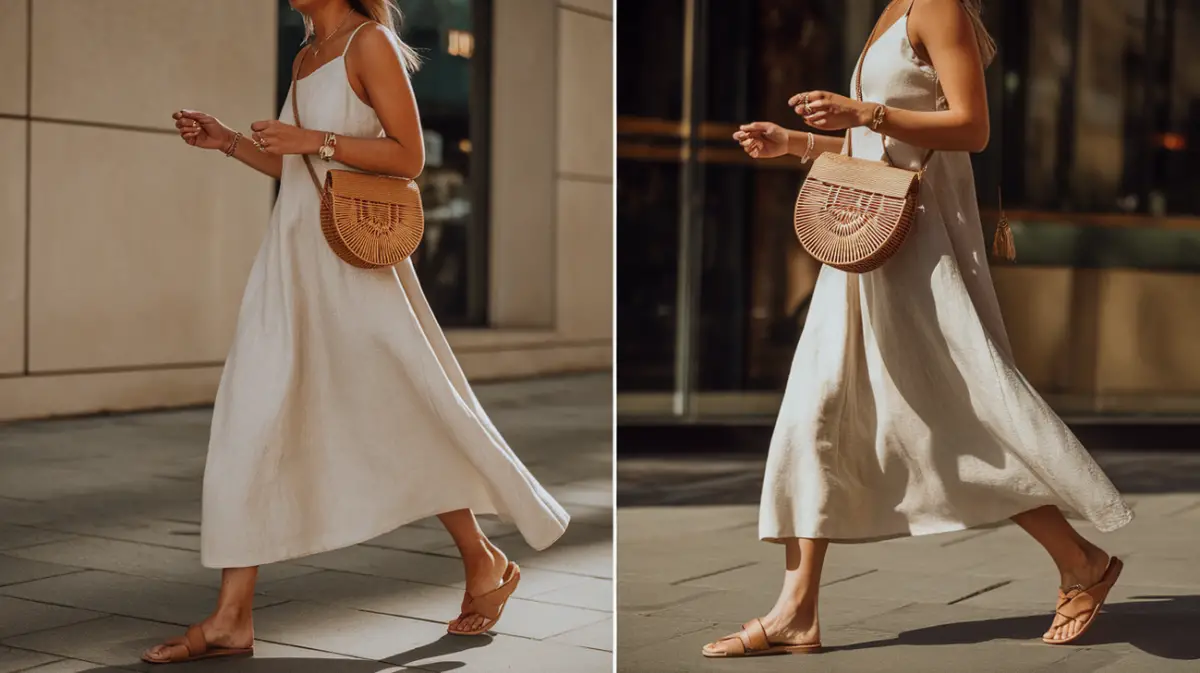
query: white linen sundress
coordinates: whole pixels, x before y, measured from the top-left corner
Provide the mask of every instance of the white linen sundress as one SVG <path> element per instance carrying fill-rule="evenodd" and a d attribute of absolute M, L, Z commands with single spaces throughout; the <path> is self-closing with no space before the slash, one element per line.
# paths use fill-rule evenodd
<path fill-rule="evenodd" d="M 759 535 L 768 541 L 797 537 L 857 542 L 952 531 L 998 522 L 1039 506 L 1053 505 L 1086 518 L 1102 531 L 1115 530 L 1132 520 L 1132 512 L 1094 460 L 1016 368 L 989 271 L 969 155 L 964 152 L 936 152 L 923 179 L 916 225 L 896 255 L 876 271 L 855 276 L 827 266 L 820 271 L 806 324 L 797 349 L 771 443 L 760 508 Z M 907 14 L 878 37 L 862 64 L 863 99 L 898 109 L 934 111 L 945 107 L 934 68 L 920 60 L 909 41 Z M 883 157 L 881 136 L 864 127 L 852 130 L 854 155 L 870 159 Z M 925 150 L 888 139 L 888 150 L 897 165 L 916 170 Z"/>
<path fill-rule="evenodd" d="M 544 549 L 564 533 L 569 516 L 539 484 L 505 442 L 476 399 L 423 294 L 411 261 L 375 271 L 355 268 L 340 260 L 325 242 L 319 227 L 319 198 L 300 155 L 286 155 L 283 161 L 281 186 L 267 233 L 254 262 L 238 317 L 237 330 L 216 397 L 203 489 L 201 561 L 208 568 L 249 567 L 358 544 L 420 518 L 465 508 L 514 522 L 532 548 Z M 297 83 L 303 126 L 354 137 L 379 137 L 384 133 L 376 113 L 355 94 L 347 81 L 344 53 Z M 313 160 L 320 180 L 328 168 L 350 169 L 338 163 Z M 290 93 L 279 119 L 294 124 Z"/>

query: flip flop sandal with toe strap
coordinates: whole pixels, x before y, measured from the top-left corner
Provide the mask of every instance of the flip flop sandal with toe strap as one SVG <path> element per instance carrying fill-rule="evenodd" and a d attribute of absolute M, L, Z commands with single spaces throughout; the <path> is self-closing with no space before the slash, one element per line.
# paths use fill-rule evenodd
<path fill-rule="evenodd" d="M 772 644 L 760 619 L 756 619 L 743 625 L 742 630 L 705 646 L 702 651 L 703 655 L 710 658 L 728 658 L 773 655 L 814 653 L 820 650 L 822 646 L 819 642 L 806 644 Z"/>
<path fill-rule="evenodd" d="M 254 651 L 253 646 L 246 648 L 229 648 L 214 646 L 206 642 L 201 628 L 198 624 L 189 627 L 183 637 L 172 639 L 162 643 L 169 648 L 165 658 L 160 659 L 152 658 L 145 654 L 141 657 L 143 661 L 152 664 L 167 664 L 182 663 L 224 657 L 245 657 L 252 656 Z"/>
<path fill-rule="evenodd" d="M 473 616 L 482 616 L 486 620 L 479 628 L 469 631 L 462 631 L 448 628 L 447 632 L 453 635 L 470 636 L 482 634 L 490 630 L 498 623 L 509 598 L 515 590 L 520 580 L 520 568 L 516 563 L 510 562 L 503 577 L 501 585 L 488 593 L 475 597 L 465 594 L 458 621 Z"/>
<path fill-rule="evenodd" d="M 1080 629 L 1076 634 L 1064 639 L 1041 638 L 1044 643 L 1057 645 L 1068 644 L 1081 637 L 1094 621 L 1123 568 L 1123 563 L 1113 556 L 1099 582 L 1087 588 L 1076 585 L 1064 592 L 1060 588 L 1055 617 L 1051 628 L 1055 629 L 1073 622 L 1080 623 Z"/>

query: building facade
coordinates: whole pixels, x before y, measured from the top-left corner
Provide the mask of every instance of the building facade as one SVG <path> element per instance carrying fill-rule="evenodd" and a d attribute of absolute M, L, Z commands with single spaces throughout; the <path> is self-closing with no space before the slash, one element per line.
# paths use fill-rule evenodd
<path fill-rule="evenodd" d="M 285 0 L 211 0 L 201 3 L 149 0 L 0 0 L 0 242 L 0 420 L 211 403 L 249 270 L 269 218 L 276 187 L 272 181 L 214 152 L 197 151 L 178 141 L 171 114 L 181 108 L 205 110 L 238 130 L 278 114 L 304 28 Z M 612 359 L 612 4 L 607 0 L 399 0 L 406 17 L 402 35 L 424 55 L 425 67 L 412 78 L 425 123 L 428 166 L 420 180 L 427 211 L 427 236 L 416 260 L 424 287 L 469 376 L 480 380 L 610 368 Z"/>
<path fill-rule="evenodd" d="M 996 222 L 999 194 L 1015 229 L 1018 263 L 993 267 L 997 290 L 1020 369 L 1062 414 L 1075 417 L 1200 416 L 1200 352 L 1195 345 L 1200 322 L 1200 162 L 1200 43 L 1189 38 L 1200 24 L 1200 6 L 1173 0 L 987 0 L 983 12 L 1001 52 L 987 72 L 992 122 L 991 147 L 973 159 L 987 236 Z M 776 413 L 819 268 L 799 247 L 791 230 L 792 207 L 805 172 L 798 160 L 752 161 L 730 138 L 739 123 L 760 119 L 799 129 L 803 127 L 786 102 L 796 92 L 821 88 L 848 94 L 853 67 L 885 0 L 619 0 L 618 5 L 618 396 L 619 417 L 625 423 L 744 419 L 767 423 Z"/>

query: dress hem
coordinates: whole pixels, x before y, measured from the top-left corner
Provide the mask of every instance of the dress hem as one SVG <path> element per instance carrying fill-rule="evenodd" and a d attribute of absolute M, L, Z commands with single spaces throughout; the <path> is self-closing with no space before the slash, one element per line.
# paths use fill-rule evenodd
<path fill-rule="evenodd" d="M 380 529 L 365 536 L 355 536 L 348 541 L 323 545 L 315 550 L 289 554 L 264 560 L 260 559 L 248 562 L 220 562 L 209 559 L 201 551 L 201 566 L 210 569 L 219 569 L 255 567 L 296 560 L 318 554 L 342 549 L 361 544 L 420 520 L 456 510 L 452 509 L 439 508 L 435 511 L 409 518 L 395 524 L 388 524 Z M 541 551 L 551 546 L 566 532 L 570 518 L 568 514 L 560 528 L 546 544 L 534 544 L 525 533 L 518 530 L 526 541 L 536 551 Z M 470 509 L 476 516 L 487 515 L 502 516 L 493 508 L 460 507 L 455 509 Z"/>
<path fill-rule="evenodd" d="M 846 537 L 842 538 L 826 536 L 818 534 L 797 534 L 785 536 L 770 536 L 759 533 L 760 541 L 776 544 L 781 544 L 792 539 L 819 539 L 838 544 L 858 544 L 884 541 L 909 537 L 920 537 L 988 527 L 1010 520 L 1012 517 L 1035 508 L 1025 506 L 1008 516 L 988 519 L 977 523 L 960 523 L 943 526 L 917 532 L 910 530 L 868 537 Z M 1103 533 L 1109 533 L 1125 526 L 1133 520 L 1135 514 L 1127 505 L 1122 504 L 1114 506 L 1118 513 L 1116 517 L 1108 516 L 1097 519 L 1085 519 Z"/>

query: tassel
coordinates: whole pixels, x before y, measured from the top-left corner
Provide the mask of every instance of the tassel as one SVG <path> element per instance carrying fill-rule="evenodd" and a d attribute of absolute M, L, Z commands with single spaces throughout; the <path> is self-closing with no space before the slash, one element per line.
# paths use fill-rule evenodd
<path fill-rule="evenodd" d="M 1002 194 L 998 186 L 998 194 L 1000 213 L 999 221 L 996 229 L 993 246 L 993 257 L 998 260 L 1003 260 L 1009 262 L 1014 261 L 1016 253 L 1012 231 L 1002 205 Z"/>

